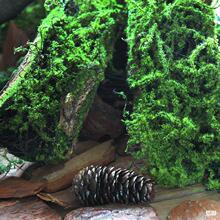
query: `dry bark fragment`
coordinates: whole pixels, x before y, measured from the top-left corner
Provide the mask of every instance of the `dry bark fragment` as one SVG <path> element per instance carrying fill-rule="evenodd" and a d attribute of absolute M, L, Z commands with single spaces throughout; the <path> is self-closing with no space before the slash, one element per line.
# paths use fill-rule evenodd
<path fill-rule="evenodd" d="M 23 180 L 25 179 L 14 177 L 10 177 L 1 181 L 0 182 L 0 198 L 21 198 L 37 194 L 39 192 L 46 186 L 46 182 L 45 180 L 33 181 Z"/>
<path fill-rule="evenodd" d="M 7 33 L 6 38 L 3 45 L 3 50 L 1 62 L 1 66 L 0 70 L 5 70 L 9 67 L 16 66 L 16 64 L 18 60 L 21 56 L 22 55 L 17 53 L 15 54 L 14 52 L 15 48 L 20 47 L 18 46 L 23 46 L 27 43 L 28 39 L 28 38 L 24 31 L 17 27 L 14 22 L 10 22 Z"/>
<path fill-rule="evenodd" d="M 19 14 L 27 5 L 34 1 L 35 0 L 18 0 L 20 1 L 14 0 L 9 0 L 11 1 L 5 0 L 0 0 L 1 9 L 0 20 L 0 24 L 1 24 L 13 18 Z"/>
<path fill-rule="evenodd" d="M 112 144 L 112 140 L 99 144 L 99 145 L 73 158 L 68 161 L 61 164 L 55 166 L 45 167 L 40 168 L 33 173 L 33 177 L 32 178 L 33 180 L 46 179 L 47 181 L 47 185 L 45 189 L 43 189 L 47 192 L 55 192 L 66 188 L 71 185 L 73 177 L 82 169 L 92 164 L 95 165 L 107 165 L 115 159 L 115 148 Z"/>
<path fill-rule="evenodd" d="M 102 100 L 99 96 L 96 96 L 96 97 L 93 104 L 83 125 L 80 136 L 87 139 L 98 140 L 103 137 L 106 137 L 115 138 L 121 135 L 123 131 L 123 128 L 121 120 L 121 112 L 115 109 L 111 106 L 103 101 Z"/>
<path fill-rule="evenodd" d="M 65 208 L 69 208 L 74 209 L 79 208 L 81 205 L 77 198 L 74 195 L 73 190 L 72 192 L 72 187 L 70 187 L 64 190 L 53 193 L 44 193 L 42 192 L 36 195 L 39 197 L 39 198 L 45 201 L 51 202 L 56 204 Z"/>

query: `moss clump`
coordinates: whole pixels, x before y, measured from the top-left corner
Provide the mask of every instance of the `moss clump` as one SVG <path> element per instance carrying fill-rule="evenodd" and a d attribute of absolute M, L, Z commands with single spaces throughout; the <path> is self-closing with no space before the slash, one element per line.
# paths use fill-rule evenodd
<path fill-rule="evenodd" d="M 219 41 L 220 39 L 220 15 L 217 15 L 216 18 L 216 33 L 218 37 Z"/>
<path fill-rule="evenodd" d="M 103 78 L 105 69 L 108 61 L 112 55 L 112 46 L 114 39 L 116 28 L 122 18 L 120 17 L 121 7 L 115 0 L 102 1 L 96 0 L 91 1 L 83 0 L 74 1 L 78 8 L 78 10 L 70 16 L 65 13 L 65 5 L 60 1 L 48 1 L 45 2 L 46 8 L 49 12 L 48 16 L 44 19 L 38 30 L 40 41 L 36 44 L 30 45 L 30 49 L 33 57 L 30 67 L 10 91 L 13 95 L 2 107 L 0 113 L 0 146 L 5 146 L 13 153 L 28 160 L 51 161 L 62 159 L 71 145 L 72 140 L 77 137 L 85 116 L 88 111 L 99 83 Z M 73 96 L 78 96 L 84 88 L 84 84 L 89 80 L 95 82 L 94 86 L 88 98 L 81 106 L 76 117 L 78 121 L 74 134 L 67 136 L 59 125 L 59 121 L 61 104 L 61 98 L 65 96 L 69 93 Z"/>
<path fill-rule="evenodd" d="M 129 45 L 129 62 L 128 66 L 130 87 L 136 91 L 136 97 L 134 102 L 133 111 L 126 123 L 130 137 L 128 149 L 132 150 L 132 146 L 139 146 L 139 150 L 135 151 L 136 156 L 146 160 L 150 171 L 158 183 L 168 186 L 183 186 L 200 182 L 205 180 L 209 188 L 220 188 L 219 174 L 220 156 L 220 58 L 219 45 L 215 35 L 214 14 L 212 9 L 202 1 L 180 0 L 170 1 L 150 0 L 137 2 L 128 0 L 128 6 L 129 16 L 127 34 Z"/>

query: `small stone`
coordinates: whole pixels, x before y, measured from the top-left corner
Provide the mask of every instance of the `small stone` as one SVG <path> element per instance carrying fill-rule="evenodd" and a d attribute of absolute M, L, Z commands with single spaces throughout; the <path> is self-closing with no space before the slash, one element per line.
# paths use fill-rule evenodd
<path fill-rule="evenodd" d="M 192 201 L 188 200 L 183 202 L 171 210 L 168 216 L 168 220 L 181 220 L 194 219 L 192 220 L 201 219 L 212 220 L 217 219 L 215 220 L 220 219 L 220 202 L 218 201 L 207 199 L 199 199 L 201 200 Z"/>
<path fill-rule="evenodd" d="M 114 204 L 115 205 L 110 205 L 99 207 L 87 207 L 74 210 L 67 214 L 64 220 L 90 220 L 88 219 L 97 220 L 148 220 L 159 220 L 159 219 L 155 211 L 152 207 L 146 206 L 139 206 L 135 205 L 135 206 L 128 205 Z"/>

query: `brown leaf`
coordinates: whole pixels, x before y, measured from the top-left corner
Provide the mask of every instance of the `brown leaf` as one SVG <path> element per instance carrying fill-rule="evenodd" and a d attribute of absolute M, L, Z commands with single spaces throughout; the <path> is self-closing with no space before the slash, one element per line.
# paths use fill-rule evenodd
<path fill-rule="evenodd" d="M 25 180 L 21 178 L 14 177 L 10 177 L 1 181 L 0 182 L 0 198 L 21 198 L 37 194 L 39 192 L 46 186 L 46 181 L 43 180 L 39 181 L 31 181 Z"/>

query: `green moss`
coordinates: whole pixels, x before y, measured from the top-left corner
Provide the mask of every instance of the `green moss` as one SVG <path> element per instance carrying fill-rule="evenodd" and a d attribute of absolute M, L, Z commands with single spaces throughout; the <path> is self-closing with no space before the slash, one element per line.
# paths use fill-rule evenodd
<path fill-rule="evenodd" d="M 9 79 L 8 75 L 4 72 L 2 71 L 0 71 L 0 91 L 2 89 Z"/>
<path fill-rule="evenodd" d="M 220 15 L 216 15 L 216 33 L 218 37 L 219 41 L 220 39 Z"/>
<path fill-rule="evenodd" d="M 214 15 L 212 9 L 201 1 L 180 0 L 172 1 L 154 1 L 150 0 L 137 2 L 128 0 L 129 19 L 127 32 L 129 45 L 129 62 L 128 66 L 130 87 L 137 91 L 132 114 L 126 122 L 130 139 L 128 148 L 132 151 L 133 146 L 140 146 L 134 154 L 139 158 L 145 159 L 149 170 L 159 184 L 170 186 L 183 186 L 200 182 L 205 180 L 209 188 L 220 188 L 219 172 L 216 168 L 220 161 L 220 72 L 220 57 L 219 44 L 215 37 Z"/>
<path fill-rule="evenodd" d="M 96 0 L 90 2 L 82 0 L 76 2 L 80 10 L 73 16 L 68 16 L 65 14 L 64 7 L 59 1 L 46 1 L 45 3 L 47 10 L 51 10 L 38 29 L 40 39 L 37 44 L 31 45 L 32 56 L 29 68 L 25 71 L 17 82 L 9 92 L 11 98 L 6 102 L 1 110 L 0 133 L 0 145 L 5 146 L 14 153 L 26 159 L 33 160 L 55 161 L 63 158 L 71 144 L 72 140 L 76 139 L 86 114 L 88 111 L 99 83 L 103 78 L 105 69 L 108 61 L 111 57 L 116 27 L 120 19 L 121 7 L 115 0 L 107 1 L 100 1 Z M 77 117 L 78 122 L 74 134 L 66 135 L 60 126 L 59 121 L 61 105 L 61 98 L 70 93 L 74 96 L 77 96 L 83 91 L 85 82 L 92 79 L 95 83 L 89 99 L 82 104 Z"/>

